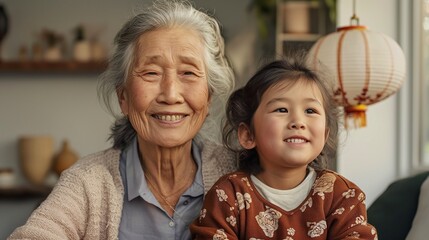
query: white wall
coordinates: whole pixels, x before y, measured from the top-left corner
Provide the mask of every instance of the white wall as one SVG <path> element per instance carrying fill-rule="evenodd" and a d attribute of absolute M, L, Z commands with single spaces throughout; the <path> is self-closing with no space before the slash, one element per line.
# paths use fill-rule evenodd
<path fill-rule="evenodd" d="M 387 185 L 397 178 L 397 163 L 396 140 L 398 130 L 396 126 L 396 118 L 398 109 L 396 95 L 376 104 L 369 106 L 367 113 L 367 127 L 363 128 L 350 130 L 341 137 L 344 141 L 343 146 L 339 149 L 338 170 L 339 172 L 360 186 L 367 193 L 367 205 L 369 206 L 387 186 Z M 397 1 L 393 0 L 356 0 L 356 12 L 360 19 L 360 25 L 365 25 L 372 31 L 382 32 L 397 41 Z M 350 18 L 352 14 L 353 7 L 352 0 L 340 0 L 338 3 L 338 26 L 343 26 L 350 25 Z"/>

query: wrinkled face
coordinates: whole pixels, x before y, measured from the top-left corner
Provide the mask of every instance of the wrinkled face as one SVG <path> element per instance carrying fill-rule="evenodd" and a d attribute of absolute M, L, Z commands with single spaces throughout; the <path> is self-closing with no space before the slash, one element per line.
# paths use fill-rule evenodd
<path fill-rule="evenodd" d="M 323 148 L 328 134 L 326 127 L 326 117 L 321 93 L 316 84 L 301 80 L 292 85 L 283 81 L 269 88 L 263 95 L 260 104 L 253 116 L 253 133 L 249 134 L 248 142 L 242 141 L 246 134 L 239 134 L 240 143 L 246 148 L 251 148 L 255 147 L 259 155 L 261 165 L 264 171 L 280 171 L 287 168 L 304 168 L 319 155 Z M 245 131 L 242 127 L 241 131 Z"/>
<path fill-rule="evenodd" d="M 203 45 L 200 38 L 195 31 L 184 28 L 176 27 L 155 30 L 144 34 L 139 39 L 135 54 L 135 63 L 131 70 L 129 78 L 123 91 L 118 93 L 121 110 L 129 119 L 136 131 L 140 141 L 164 147 L 172 147 L 179 146 L 188 142 L 195 136 L 200 129 L 208 113 L 209 99 L 207 76 L 203 59 Z"/>

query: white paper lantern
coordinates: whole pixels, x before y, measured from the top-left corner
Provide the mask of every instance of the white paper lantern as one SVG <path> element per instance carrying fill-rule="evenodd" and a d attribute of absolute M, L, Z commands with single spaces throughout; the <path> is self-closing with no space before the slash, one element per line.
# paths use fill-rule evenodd
<path fill-rule="evenodd" d="M 346 120 L 345 125 L 352 119 L 355 126 L 360 127 L 366 126 L 366 120 L 365 111 L 367 106 L 380 101 L 394 94 L 399 90 L 405 79 L 406 69 L 405 57 L 401 48 L 393 39 L 382 33 L 370 31 L 364 26 L 357 25 L 338 28 L 337 32 L 332 33 L 321 38 L 314 44 L 309 53 L 312 59 L 318 61 L 330 69 L 336 80 L 335 93 L 335 100 L 344 108 Z"/>

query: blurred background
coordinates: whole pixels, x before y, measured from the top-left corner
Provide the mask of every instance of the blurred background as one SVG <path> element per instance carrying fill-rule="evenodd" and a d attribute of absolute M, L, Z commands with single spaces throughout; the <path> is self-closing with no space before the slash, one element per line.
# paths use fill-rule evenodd
<path fill-rule="evenodd" d="M 97 97 L 96 89 L 98 77 L 105 67 L 105 58 L 110 54 L 113 38 L 124 22 L 151 0 L 36 0 L 0 0 L 7 16 L 8 27 L 4 36 L 0 33 L 0 231 L 0 239 L 5 239 L 13 229 L 25 222 L 31 212 L 44 198 L 49 191 L 49 186 L 55 183 L 57 176 L 56 171 L 49 171 L 42 185 L 48 188 L 39 188 L 29 184 L 20 164 L 20 140 L 32 136 L 50 136 L 53 155 L 57 156 L 63 149 L 65 140 L 70 151 L 79 157 L 108 148 L 110 144 L 107 139 L 113 119 L 101 106 Z M 278 0 L 193 0 L 195 7 L 204 9 L 216 17 L 221 23 L 227 51 L 237 77 L 237 86 L 243 84 L 261 64 L 278 57 L 289 48 L 308 48 L 321 36 L 335 30 L 336 26 L 349 25 L 352 9 L 352 0 L 337 0 L 334 8 L 328 6 L 328 0 L 305 1 L 312 8 L 307 30 L 286 30 L 286 14 L 278 15 Z M 402 128 L 397 124 L 401 104 L 395 96 L 370 108 L 367 113 L 369 123 L 366 128 L 348 132 L 340 139 L 344 141 L 331 167 L 358 184 L 367 194 L 369 205 L 393 179 L 409 174 L 407 155 L 398 156 L 398 131 Z M 399 6 L 406 4 L 395 0 L 358 0 L 357 10 L 361 18 L 361 23 L 376 31 L 381 31 L 395 39 L 400 39 Z M 297 25 L 303 21 L 293 18 Z M 382 10 L 384 18 L 379 18 Z"/>

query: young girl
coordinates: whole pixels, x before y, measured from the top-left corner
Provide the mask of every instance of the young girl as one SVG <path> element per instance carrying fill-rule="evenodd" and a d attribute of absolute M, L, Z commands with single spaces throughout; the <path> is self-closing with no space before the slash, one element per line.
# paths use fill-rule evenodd
<path fill-rule="evenodd" d="M 284 239 L 290 240 L 317 239 L 377 239 L 376 229 L 367 222 L 365 196 L 361 189 L 349 180 L 332 171 L 324 169 L 327 158 L 334 158 L 337 145 L 338 123 L 339 113 L 333 97 L 332 89 L 324 78 L 309 67 L 304 55 L 295 58 L 272 62 L 258 71 L 245 86 L 235 91 L 229 99 L 227 107 L 227 121 L 224 131 L 224 141 L 229 148 L 239 153 L 240 171 L 221 177 L 207 194 L 199 217 L 190 227 L 196 239 Z M 236 136 L 241 147 L 237 148 Z"/>

